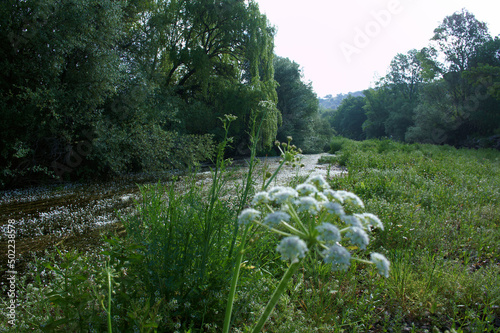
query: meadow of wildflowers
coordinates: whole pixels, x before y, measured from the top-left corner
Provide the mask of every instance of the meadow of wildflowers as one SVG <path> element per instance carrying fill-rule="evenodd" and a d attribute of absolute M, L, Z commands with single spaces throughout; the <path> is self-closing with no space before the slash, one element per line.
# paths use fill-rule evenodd
<path fill-rule="evenodd" d="M 335 157 L 327 162 L 345 166 L 348 172 L 342 177 L 323 177 L 312 175 L 278 187 L 267 174 L 261 188 L 253 187 L 256 175 L 251 175 L 249 185 L 233 189 L 236 195 L 224 195 L 231 172 L 223 167 L 216 173 L 218 188 L 201 185 L 189 176 L 171 183 L 142 187 L 135 214 L 121 216 L 128 233 L 119 237 L 108 235 L 98 253 L 83 253 L 63 248 L 30 264 L 28 272 L 17 281 L 17 331 L 51 332 L 64 330 L 74 332 L 260 332 L 496 332 L 500 327 L 500 227 L 500 152 L 492 150 L 459 150 L 448 146 L 411 145 L 375 140 L 360 142 L 344 140 Z M 298 156 L 289 143 L 280 147 L 294 159 Z M 3 320 L 0 329 L 13 329 Z"/>

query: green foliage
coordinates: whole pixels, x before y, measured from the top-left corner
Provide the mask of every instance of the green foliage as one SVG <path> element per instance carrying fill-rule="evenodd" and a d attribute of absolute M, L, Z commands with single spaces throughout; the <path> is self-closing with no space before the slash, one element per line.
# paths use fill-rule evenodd
<path fill-rule="evenodd" d="M 404 144 L 390 140 L 358 141 L 343 139 L 342 149 L 337 153 L 348 168 L 348 175 L 328 179 L 333 189 L 357 192 L 368 210 L 379 216 L 386 228 L 374 231 L 368 250 L 383 247 L 391 264 L 390 278 L 381 279 L 363 263 L 352 264 L 348 271 L 334 273 L 314 255 L 304 261 L 304 266 L 288 284 L 289 293 L 283 293 L 265 327 L 268 332 L 355 331 L 422 331 L 435 327 L 442 332 L 454 329 L 458 332 L 495 331 L 499 314 L 496 306 L 500 289 L 498 277 L 500 206 L 500 154 L 494 150 L 469 150 L 423 144 Z M 111 320 L 114 331 L 138 330 L 145 332 L 202 331 L 219 332 L 230 279 L 231 261 L 228 254 L 234 238 L 234 221 L 242 196 L 224 196 L 226 187 L 204 188 L 196 178 L 187 177 L 184 181 L 143 189 L 144 197 L 138 204 L 139 214 L 126 217 L 130 224 L 126 240 L 108 239 L 100 257 L 61 251 L 61 258 L 46 255 L 46 265 L 30 266 L 29 272 L 18 284 L 18 298 L 23 305 L 17 308 L 18 330 L 32 328 L 42 330 L 44 325 L 52 325 L 56 331 L 106 331 L 108 299 L 111 290 Z M 241 265 L 239 288 L 234 297 L 233 326 L 243 331 L 256 320 L 287 267 L 274 250 L 278 237 L 261 229 L 255 229 L 248 237 L 248 247 Z M 230 175 L 227 170 L 220 172 L 219 185 Z M 211 224 L 206 223 L 211 201 L 213 204 Z M 206 243 L 213 245 L 203 260 Z M 0 322 L 0 327 L 8 330 L 6 322 Z M 213 202 L 210 193 L 219 193 Z M 206 262 L 206 270 L 202 272 L 202 262 Z M 234 249 L 241 238 L 239 232 Z"/>
<path fill-rule="evenodd" d="M 332 125 L 338 134 L 354 139 L 388 137 L 395 140 L 402 141 L 477 147 L 496 140 L 494 136 L 498 134 L 500 129 L 498 87 L 498 72 L 500 67 L 498 52 L 499 43 L 498 38 L 492 39 L 485 24 L 477 20 L 471 13 L 464 9 L 445 18 L 435 30 L 431 46 L 419 50 L 411 50 L 406 54 L 397 54 L 391 62 L 388 74 L 377 83 L 377 87 L 364 91 L 364 105 L 354 106 L 353 102 L 344 101 L 333 116 Z M 499 147 L 495 142 L 487 144 L 493 147 Z M 444 58 L 446 63 L 440 63 Z"/>
<path fill-rule="evenodd" d="M 237 113 L 239 125 L 234 126 L 235 149 L 248 143 L 246 132 L 254 112 L 261 112 L 261 101 L 268 101 L 270 105 L 277 102 L 273 65 L 274 30 L 255 2 L 224 0 L 208 3 L 204 1 L 159 1 L 141 0 L 128 2 L 81 0 L 67 2 L 30 0 L 22 1 L 8 0 L 0 12 L 1 33 L 0 90 L 1 121 L 0 186 L 17 186 L 43 179 L 75 179 L 108 175 L 128 171 L 148 171 L 184 167 L 209 158 L 213 151 L 211 140 L 221 141 L 223 137 L 216 120 L 226 113 Z M 263 147 L 269 148 L 274 141 L 281 118 L 279 111 L 271 107 L 261 132 Z"/>
<path fill-rule="evenodd" d="M 350 96 L 343 100 L 342 103 L 337 110 L 333 118 L 333 127 L 338 134 L 351 139 L 360 140 L 365 139 L 365 133 L 363 132 L 362 125 L 367 120 L 364 108 L 366 104 L 366 99 L 362 97 L 354 97 Z"/>
<path fill-rule="evenodd" d="M 333 136 L 330 142 L 330 153 L 334 154 L 342 150 L 343 146 L 349 141 L 348 139 L 341 136 Z"/>
<path fill-rule="evenodd" d="M 274 77 L 278 84 L 276 89 L 278 98 L 277 107 L 282 115 L 282 123 L 278 129 L 277 137 L 279 141 L 285 141 L 287 136 L 292 136 L 296 145 L 298 145 L 306 153 L 317 153 L 323 151 L 324 143 L 332 134 L 328 122 L 319 117 L 319 110 L 318 99 L 312 88 L 311 83 L 307 84 L 302 81 L 302 74 L 298 64 L 286 58 L 276 57 L 274 61 L 274 66 L 275 70 Z"/>
<path fill-rule="evenodd" d="M 386 226 L 374 245 L 383 244 L 388 251 L 391 264 L 391 276 L 383 285 L 368 278 L 362 283 L 376 283 L 370 297 L 378 298 L 389 304 L 389 313 L 376 319 L 372 317 L 366 323 L 378 323 L 385 327 L 405 326 L 404 317 L 411 317 L 413 322 L 426 322 L 443 330 L 453 328 L 474 331 L 475 327 L 482 327 L 487 330 L 494 330 L 494 318 L 499 314 L 492 305 L 499 289 L 497 281 L 493 276 L 498 273 L 497 261 L 500 255 L 496 246 L 500 236 L 495 230 L 499 222 L 497 218 L 493 218 L 491 209 L 498 202 L 499 153 L 492 150 L 458 150 L 446 146 L 440 147 L 429 145 L 407 145 L 388 140 L 372 140 L 358 143 L 352 140 L 342 151 L 342 155 L 347 157 L 348 177 L 333 179 L 334 186 L 358 193 L 369 209 L 379 216 Z M 360 310 L 351 318 L 348 313 L 341 316 L 355 327 L 359 325 L 354 319 L 364 316 Z M 350 301 L 354 305 L 360 295 L 342 294 L 344 308 Z M 478 301 L 467 299 L 466 294 Z"/>

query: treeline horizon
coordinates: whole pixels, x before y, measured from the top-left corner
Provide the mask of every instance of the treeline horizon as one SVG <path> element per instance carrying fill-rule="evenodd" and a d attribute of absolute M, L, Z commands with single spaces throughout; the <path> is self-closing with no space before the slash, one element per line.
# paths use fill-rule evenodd
<path fill-rule="evenodd" d="M 287 141 L 288 135 L 306 154 L 327 151 L 331 137 L 336 134 L 359 140 L 366 138 L 389 137 L 399 141 L 457 144 L 462 137 L 486 136 L 500 133 L 499 97 L 500 41 L 488 34 L 486 26 L 465 10 L 446 18 L 434 33 L 435 46 L 396 55 L 391 65 L 391 71 L 375 88 L 364 91 L 364 97 L 349 97 L 334 111 L 321 109 L 311 83 L 304 83 L 299 63 L 273 54 L 275 29 L 254 1 L 234 0 L 179 0 L 175 1 L 133 0 L 127 2 L 84 0 L 61 2 L 54 0 L 7 0 L 0 10 L 0 103 L 1 107 L 0 188 L 10 188 L 50 182 L 108 178 L 130 172 L 150 172 L 186 168 L 211 158 L 224 133 L 221 120 L 229 113 L 237 117 L 229 133 L 233 139 L 228 156 L 243 156 L 247 154 L 252 130 L 264 118 L 259 138 L 259 154 L 274 155 L 274 141 Z M 438 63 L 440 53 L 446 55 L 446 62 Z M 458 57 L 456 50 L 465 49 L 464 57 Z"/>
<path fill-rule="evenodd" d="M 251 128 L 264 117 L 259 138 L 260 154 L 274 154 L 274 141 L 292 135 L 295 143 L 310 151 L 328 141 L 331 131 L 328 125 L 324 126 L 319 118 L 317 97 L 311 86 L 302 82 L 299 65 L 286 58 L 274 57 L 274 28 L 260 11 L 256 1 L 232 0 L 181 0 L 175 1 L 131 0 L 126 2 L 86 0 L 63 2 L 52 0 L 6 0 L 0 11 L 0 101 L 1 109 L 0 188 L 23 186 L 47 182 L 107 177 L 128 172 L 145 172 L 184 168 L 211 158 L 224 133 L 220 119 L 229 114 L 237 116 L 229 134 L 233 139 L 229 154 L 244 155 L 248 152 Z"/>
<path fill-rule="evenodd" d="M 465 147 L 488 147 L 500 149 L 500 39 L 489 34 L 486 23 L 478 21 L 473 14 L 464 9 L 445 18 L 441 24 L 436 28 L 428 46 L 420 50 L 413 49 L 404 54 L 397 54 L 391 62 L 387 75 L 378 81 L 375 88 L 365 89 L 362 96 L 345 96 L 336 110 L 324 110 L 322 117 L 328 120 L 338 135 L 357 140 L 376 138 L 390 138 L 400 142 L 442 144 Z"/>

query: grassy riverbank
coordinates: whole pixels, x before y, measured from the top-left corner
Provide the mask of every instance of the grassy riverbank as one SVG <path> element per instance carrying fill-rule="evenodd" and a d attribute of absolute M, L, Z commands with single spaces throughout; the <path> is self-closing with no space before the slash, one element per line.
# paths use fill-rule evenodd
<path fill-rule="evenodd" d="M 333 272 L 317 258 L 307 257 L 303 268 L 294 277 L 266 326 L 268 332 L 364 332 L 439 331 L 476 332 L 493 331 L 500 327 L 500 152 L 491 150 L 457 150 L 448 146 L 405 145 L 386 140 L 358 142 L 345 140 L 338 144 L 336 156 L 327 162 L 348 168 L 347 176 L 329 178 L 332 189 L 355 192 L 364 202 L 367 212 L 377 214 L 386 228 L 375 232 L 367 250 L 382 252 L 392 262 L 389 278 L 382 278 L 366 265 L 353 263 L 347 272 Z M 150 186 L 142 189 L 142 199 L 137 204 L 137 214 L 122 217 L 128 235 L 108 240 L 101 255 L 84 255 L 62 250 L 60 256 L 48 255 L 32 266 L 30 274 L 17 281 L 18 303 L 16 310 L 17 327 L 21 332 L 33 328 L 43 331 L 58 329 L 77 332 L 106 331 L 109 325 L 107 309 L 111 311 L 111 325 L 114 332 L 188 332 L 220 332 L 231 278 L 231 266 L 239 236 L 236 226 L 236 216 L 246 200 L 244 187 L 228 189 L 230 175 L 222 166 L 213 185 L 203 185 L 188 177 L 180 184 Z M 257 228 L 250 238 L 251 245 L 245 254 L 233 314 L 235 331 L 243 332 L 255 322 L 287 267 L 276 252 L 279 237 Z M 236 191 L 237 195 L 226 195 L 229 190 Z M 0 328 L 9 326 L 5 319 Z"/>

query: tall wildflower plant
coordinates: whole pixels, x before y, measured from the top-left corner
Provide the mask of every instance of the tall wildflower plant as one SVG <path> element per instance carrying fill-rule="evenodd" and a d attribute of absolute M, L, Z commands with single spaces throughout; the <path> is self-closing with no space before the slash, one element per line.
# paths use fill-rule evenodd
<path fill-rule="evenodd" d="M 256 193 L 251 203 L 251 207 L 242 211 L 238 218 L 239 226 L 244 226 L 243 245 L 250 228 L 261 227 L 283 236 L 276 249 L 281 255 L 282 260 L 291 262 L 259 319 L 253 328 L 252 332 L 260 332 L 290 280 L 301 264 L 304 257 L 315 251 L 319 253 L 325 264 L 331 265 L 332 271 L 344 270 L 348 269 L 352 260 L 375 266 L 381 275 L 388 277 L 390 264 L 384 255 L 375 252 L 371 254 L 369 260 L 353 256 L 350 250 L 360 249 L 366 250 L 370 240 L 369 233 L 375 229 L 383 229 L 383 225 L 378 217 L 370 213 L 363 212 L 364 205 L 360 198 L 351 192 L 333 190 L 322 176 L 314 175 L 294 188 L 278 186 Z M 229 327 L 227 316 L 223 332 L 229 332 Z M 234 294 L 230 294 L 228 305 L 234 300 Z"/>
<path fill-rule="evenodd" d="M 229 295 L 226 307 L 225 318 L 223 328 L 223 332 L 228 333 L 231 325 L 231 320 L 233 305 L 243 257 L 247 239 L 251 226 L 250 224 L 244 224 L 240 223 L 240 217 L 238 221 L 235 231 L 233 243 L 234 245 L 239 228 L 243 225 L 243 232 L 234 263 Z M 292 137 L 287 137 L 288 143 L 284 143 L 280 144 L 277 140 L 275 144 L 281 152 L 281 162 L 273 174 L 264 175 L 262 190 L 268 188 L 271 183 L 283 166 L 284 164 L 297 163 L 300 150 L 295 146 L 290 144 Z M 258 135 L 264 119 L 265 119 L 266 114 L 265 112 L 258 127 L 252 129 L 251 138 L 252 145 L 251 148 L 251 156 L 245 189 L 240 202 L 239 212 L 243 213 L 242 209 L 244 204 L 247 202 L 247 196 L 252 185 L 251 181 L 253 169 L 255 165 L 255 159 L 257 147 Z M 230 256 L 232 252 L 232 248 L 231 246 Z"/>

